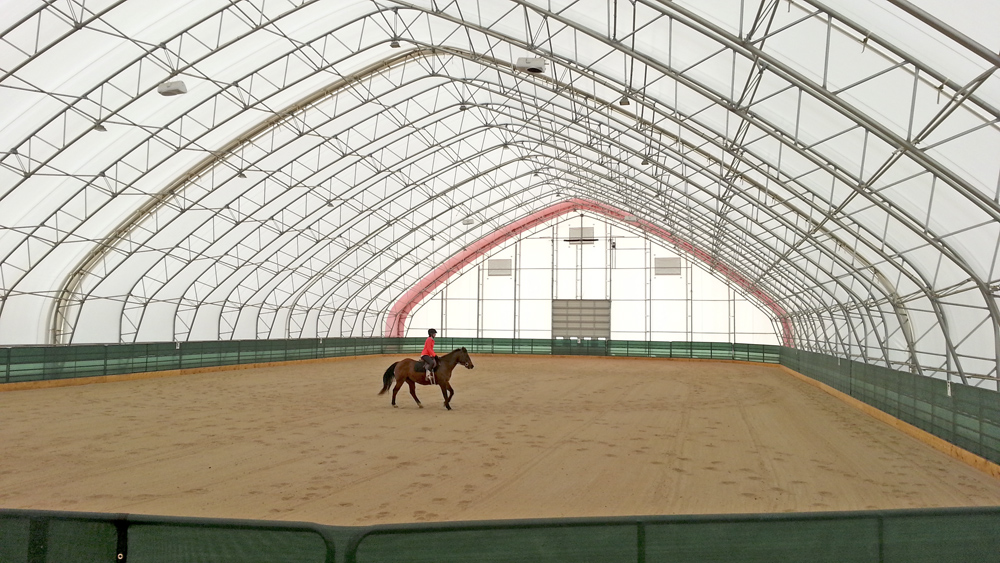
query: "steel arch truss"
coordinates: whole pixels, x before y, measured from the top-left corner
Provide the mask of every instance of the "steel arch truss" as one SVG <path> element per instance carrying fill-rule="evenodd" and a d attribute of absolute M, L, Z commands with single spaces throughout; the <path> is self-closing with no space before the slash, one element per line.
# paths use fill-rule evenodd
<path fill-rule="evenodd" d="M 518 221 L 575 199 L 613 205 L 668 235 L 676 246 L 732 280 L 753 300 L 773 303 L 774 320 L 795 346 L 930 375 L 976 382 L 996 377 L 1000 346 L 1000 185 L 1000 162 L 983 155 L 1000 146 L 998 62 L 964 37 L 936 37 L 936 46 L 959 57 L 946 67 L 929 52 L 904 52 L 885 29 L 871 29 L 819 2 L 762 0 L 719 14 L 697 2 L 618 1 L 412 2 L 339 2 L 316 0 L 286 5 L 244 0 L 213 8 L 191 3 L 181 16 L 141 29 L 131 19 L 144 0 L 97 3 L 44 3 L 26 8 L 0 37 L 7 49 L 0 75 L 5 105 L 28 116 L 5 124 L 0 184 L 0 209 L 0 337 L 22 311 L 37 306 L 53 343 L 87 341 L 112 319 L 111 337 L 121 341 L 381 335 L 401 297 L 431 273 Z M 87 39 L 106 50 L 73 81 L 57 84 L 42 71 L 64 47 Z M 176 77 L 192 83 L 191 92 L 175 99 L 156 96 L 157 84 Z M 526 55 L 545 57 L 549 68 L 538 76 L 514 70 L 512 61 Z M 943 30 L 920 12 L 922 18 L 922 34 Z"/>

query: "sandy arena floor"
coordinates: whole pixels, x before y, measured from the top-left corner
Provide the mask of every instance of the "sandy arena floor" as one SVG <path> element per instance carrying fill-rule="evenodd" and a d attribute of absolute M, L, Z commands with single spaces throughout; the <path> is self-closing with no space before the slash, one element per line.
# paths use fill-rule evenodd
<path fill-rule="evenodd" d="M 424 521 L 694 513 L 734 513 L 989 505 L 1000 505 L 1000 482 L 907 436 L 774 367 L 748 364 L 653 360 L 472 355 L 476 369 L 455 368 L 453 412 L 444 411 L 438 388 L 417 388 L 426 408 L 418 409 L 403 387 L 394 410 L 388 395 L 378 396 L 383 371 L 397 358 L 378 356 L 311 364 L 59 388 L 0 393 L 0 507 L 305 521 L 342 525 Z"/>

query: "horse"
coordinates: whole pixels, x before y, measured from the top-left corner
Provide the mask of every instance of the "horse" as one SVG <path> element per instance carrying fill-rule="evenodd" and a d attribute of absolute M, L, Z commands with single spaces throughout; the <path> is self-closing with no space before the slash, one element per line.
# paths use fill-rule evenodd
<path fill-rule="evenodd" d="M 415 392 L 415 384 L 429 385 L 424 368 L 415 369 L 417 361 L 407 358 L 390 365 L 383 375 L 383 389 L 377 394 L 381 395 L 387 392 L 393 379 L 396 383 L 392 393 L 392 406 L 396 407 L 396 394 L 404 383 L 408 384 L 410 393 L 419 407 L 424 408 Z M 451 410 L 450 402 L 454 394 L 454 390 L 450 383 L 451 373 L 457 364 L 461 364 L 468 369 L 473 369 L 474 366 L 465 347 L 462 347 L 440 357 L 435 373 L 436 384 L 441 388 L 444 399 L 444 405 L 446 409 Z"/>

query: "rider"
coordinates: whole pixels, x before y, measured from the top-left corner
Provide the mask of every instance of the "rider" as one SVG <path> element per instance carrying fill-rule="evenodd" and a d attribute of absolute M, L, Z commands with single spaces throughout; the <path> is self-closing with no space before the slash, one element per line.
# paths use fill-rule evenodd
<path fill-rule="evenodd" d="M 421 359 L 424 361 L 426 370 L 426 376 L 429 384 L 435 384 L 434 371 L 437 366 L 437 358 L 434 351 L 434 337 L 437 332 L 434 328 L 428 330 L 428 337 L 425 342 L 424 347 L 421 353 Z"/>

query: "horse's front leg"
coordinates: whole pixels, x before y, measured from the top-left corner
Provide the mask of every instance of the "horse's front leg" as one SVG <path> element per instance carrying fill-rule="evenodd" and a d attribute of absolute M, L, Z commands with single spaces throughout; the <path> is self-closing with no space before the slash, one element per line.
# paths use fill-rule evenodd
<path fill-rule="evenodd" d="M 417 397 L 415 390 L 415 383 L 413 380 L 407 379 L 407 385 L 408 383 L 410 393 L 413 398 L 420 408 L 423 408 L 421 403 Z"/>
<path fill-rule="evenodd" d="M 454 395 L 454 390 L 450 384 L 450 382 L 443 382 L 441 385 L 442 392 L 444 399 L 444 405 L 448 410 L 452 410 L 450 404 L 451 400 Z"/>
<path fill-rule="evenodd" d="M 448 392 L 448 388 L 450 385 L 444 381 L 440 382 L 440 386 L 444 400 L 444 405 L 446 409 L 451 410 L 450 403 L 450 398 Z"/>

